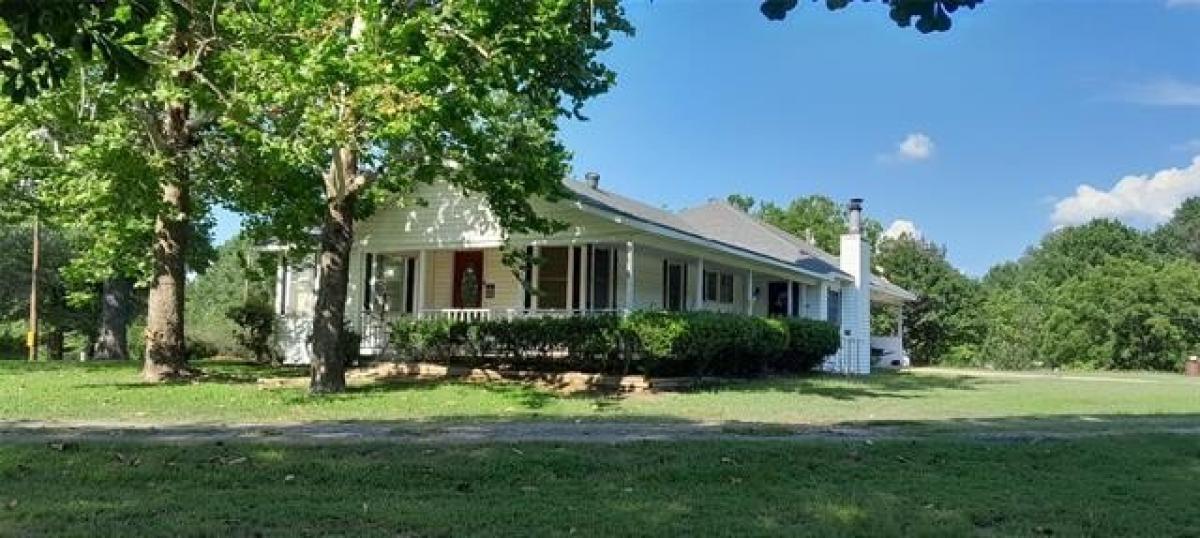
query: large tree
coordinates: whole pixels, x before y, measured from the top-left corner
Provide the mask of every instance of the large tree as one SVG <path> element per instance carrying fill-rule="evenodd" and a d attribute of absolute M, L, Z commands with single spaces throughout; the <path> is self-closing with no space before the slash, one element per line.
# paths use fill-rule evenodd
<path fill-rule="evenodd" d="M 128 115 L 111 115 L 114 96 L 111 84 L 100 82 L 95 73 L 84 70 L 61 87 L 46 90 L 18 105 L 0 101 L 0 161 L 0 190 L 9 191 L 3 211 L 10 220 L 28 220 L 33 214 L 71 244 L 71 257 L 56 267 L 53 282 L 62 282 L 73 306 L 91 312 L 99 294 L 99 319 L 96 328 L 87 335 L 95 338 L 94 353 L 97 358 L 128 359 L 127 328 L 135 310 L 134 280 L 144 271 L 151 232 L 146 215 L 153 215 L 154 204 L 139 193 L 115 191 L 114 186 L 135 183 L 138 178 L 145 178 L 149 167 L 138 145 L 132 143 L 133 121 Z"/>
<path fill-rule="evenodd" d="M 52 358 L 62 359 L 62 335 L 69 331 L 78 331 L 88 335 L 95 330 L 95 314 L 89 304 L 75 304 L 68 301 L 68 287 L 60 272 L 73 259 L 69 242 L 63 233 L 53 228 L 42 226 L 39 234 L 41 254 L 37 276 L 39 283 L 38 305 L 40 314 L 40 326 L 49 328 L 44 332 L 48 337 L 42 341 L 48 344 Z M 0 225 L 0 251 L 6 254 L 0 258 L 0 321 L 24 320 L 29 310 L 30 296 L 32 248 L 32 228 L 26 224 Z"/>
<path fill-rule="evenodd" d="M 153 381 L 187 375 L 183 312 L 186 263 L 194 229 L 204 222 L 212 191 L 202 180 L 206 171 L 219 171 L 213 152 L 204 154 L 206 133 L 217 108 L 209 97 L 218 91 L 204 71 L 217 42 L 217 0 L 160 0 L 153 2 L 96 2 L 97 9 L 63 10 L 63 21 L 78 13 L 77 24 L 89 27 L 111 20 L 129 24 L 129 31 L 121 34 L 119 53 L 90 54 L 89 40 L 76 44 L 83 49 L 53 50 L 51 66 L 65 60 L 78 67 L 71 77 L 53 76 L 45 79 L 57 88 L 43 88 L 37 101 L 23 104 L 13 115 L 20 126 L 40 136 L 22 138 L 10 137 L 3 143 L 10 154 L 38 141 L 47 167 L 30 166 L 39 181 L 38 195 L 54 213 L 74 219 L 98 233 L 83 235 L 98 242 L 87 250 L 103 260 L 137 260 L 141 266 L 118 277 L 144 269 L 150 274 L 143 378 Z M 35 36 L 56 32 L 61 23 L 47 20 L 59 11 L 53 9 L 22 23 L 32 28 L 42 27 L 42 33 L 31 30 L 12 33 Z M 132 245 L 149 245 L 149 256 L 116 255 Z M 7 14 L 4 19 L 11 32 L 23 19 Z M 111 266 L 99 262 L 88 267 L 111 272 Z M 130 62 L 138 64 L 136 69 L 117 69 Z M 136 236 L 149 237 L 149 242 L 132 241 Z M 46 46 L 64 44 L 58 39 Z M 75 176 L 59 172 L 70 169 Z M 121 77 L 126 72 L 138 75 Z"/>
<path fill-rule="evenodd" d="M 1200 264 L 1186 259 L 1145 261 L 1132 258 L 1110 258 L 1104 262 L 1069 278 L 1051 294 L 1043 331 L 1048 335 L 1041 340 L 1041 357 L 1052 366 L 1079 366 L 1093 368 L 1179 370 L 1186 355 L 1197 353 L 1200 342 Z"/>
<path fill-rule="evenodd" d="M 250 351 L 235 344 L 232 338 L 238 326 L 226 316 L 229 310 L 251 304 L 270 304 L 274 292 L 273 285 L 276 259 L 260 250 L 245 237 L 237 236 L 216 248 L 216 257 L 203 273 L 196 276 L 187 289 L 188 338 L 194 342 L 200 342 L 222 354 L 243 355 Z"/>
<path fill-rule="evenodd" d="M 553 230 L 556 225 L 532 212 L 531 196 L 559 197 L 569 154 L 556 139 L 559 118 L 579 115 L 584 101 L 610 88 L 615 75 L 595 57 L 609 46 L 612 33 L 631 31 L 616 0 L 508 0 L 440 1 L 334 0 L 323 2 L 263 0 L 252 11 L 225 20 L 237 45 L 223 59 L 229 77 L 236 79 L 228 98 L 238 112 L 226 124 L 231 136 L 261 152 L 254 158 L 275 175 L 270 190 L 240 190 L 241 209 L 252 215 L 251 225 L 265 225 L 289 239 L 303 239 L 312 224 L 318 223 L 317 254 L 320 278 L 312 338 L 313 356 L 311 390 L 318 393 L 344 390 L 344 369 L 340 343 L 344 327 L 349 260 L 354 224 L 377 204 L 410 194 L 416 184 L 440 179 L 485 197 L 508 232 Z"/>
<path fill-rule="evenodd" d="M 1155 305 L 1150 303 L 1165 299 L 1167 290 L 1153 284 L 1160 271 L 1181 283 L 1184 267 L 1172 264 L 1156 250 L 1149 235 L 1113 220 L 1096 220 L 1085 224 L 1052 231 L 1018 260 L 996 266 L 983 278 L 984 300 L 980 308 L 984 323 L 977 363 L 1012 368 L 1072 365 L 1098 367 L 1128 367 L 1136 362 L 1143 367 L 1164 367 L 1161 352 L 1164 348 L 1179 349 L 1181 339 L 1174 332 L 1171 309 L 1187 309 L 1187 294 L 1173 294 L 1174 305 Z M 1150 328 L 1151 324 L 1160 324 L 1162 340 L 1153 343 L 1148 332 L 1143 340 L 1132 340 L 1127 336 Z M 1137 274 L 1146 271 L 1146 280 Z"/>
<path fill-rule="evenodd" d="M 1047 234 L 1037 246 L 1030 249 L 1019 262 L 1031 273 L 1030 278 L 1043 279 L 1052 285 L 1057 285 L 1089 269 L 1102 265 L 1111 258 L 1127 258 L 1147 260 L 1154 256 L 1153 245 L 1145 234 L 1116 220 L 1098 219 L 1082 225 L 1063 228 Z"/>
<path fill-rule="evenodd" d="M 978 284 L 954 268 L 946 258 L 944 248 L 906 235 L 899 238 L 886 238 L 880 241 L 874 260 L 881 273 L 891 281 L 917 294 L 919 299 L 904 307 L 904 334 L 906 346 L 915 360 L 926 363 L 959 360 L 971 352 L 971 346 L 977 342 L 981 329 L 977 312 L 980 301 Z"/>
<path fill-rule="evenodd" d="M 1153 236 L 1157 246 L 1163 253 L 1170 255 L 1187 256 L 1196 261 L 1200 261 L 1200 197 L 1194 197 L 1185 201 L 1175 212 L 1172 219 L 1157 229 Z"/>
<path fill-rule="evenodd" d="M 190 4 L 190 0 L 7 0 L 0 3 L 0 40 L 6 45 L 0 49 L 0 92 L 19 101 L 53 87 L 69 76 L 76 54 L 104 66 L 106 77 L 139 78 L 151 67 L 134 49 L 145 25 L 155 19 L 163 5 L 178 1 L 182 5 Z M 974 8 L 984 0 L 879 0 L 888 10 L 889 17 L 900 27 L 913 27 L 923 33 L 948 31 L 952 24 L 951 15 L 961 8 Z M 800 0 L 762 0 L 758 8 L 769 20 L 780 21 L 801 4 Z M 824 0 L 830 11 L 846 8 L 853 0 Z"/>
<path fill-rule="evenodd" d="M 0 39 L 4 46 L 0 48 L 0 92 L 19 102 L 60 86 L 72 75 L 73 68 L 81 60 L 101 66 L 105 78 L 136 78 L 145 73 L 150 65 L 133 50 L 140 44 L 145 25 L 155 19 L 164 3 L 178 1 L 182 4 L 187 0 L 6 0 L 0 3 Z"/>

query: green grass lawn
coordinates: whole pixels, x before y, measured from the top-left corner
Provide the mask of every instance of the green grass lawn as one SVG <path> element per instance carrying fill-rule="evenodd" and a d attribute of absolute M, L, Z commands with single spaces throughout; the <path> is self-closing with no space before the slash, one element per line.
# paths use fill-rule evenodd
<path fill-rule="evenodd" d="M 605 444 L 540 444 L 459 446 L 391 445 L 288 446 L 244 444 L 169 446 L 85 443 L 60 450 L 41 444 L 0 445 L 0 536 L 309 536 L 695 536 L 1193 536 L 1199 527 L 1200 446 L 1193 437 L 1152 436 L 1013 443 L 957 442 L 728 442 Z"/>
<path fill-rule="evenodd" d="M 954 424 L 970 419 L 993 419 L 994 425 L 1057 417 L 1089 422 L 1125 417 L 1158 417 L 1194 421 L 1200 416 L 1200 380 L 1165 374 L 1091 374 L 1010 376 L 971 371 L 919 371 L 849 379 L 825 376 L 737 382 L 690 392 L 626 396 L 565 396 L 517 383 L 478 384 L 435 381 L 402 381 L 354 386 L 348 394 L 326 397 L 310 397 L 303 388 L 264 388 L 255 383 L 259 377 L 306 376 L 306 370 L 270 368 L 238 363 L 209 361 L 198 364 L 209 374 L 202 380 L 182 384 L 150 385 L 141 383 L 134 363 L 31 363 L 0 360 L 0 419 L 11 420 L 111 421 L 132 423 L 358 421 L 435 421 L 452 420 L 583 419 L 827 424 L 865 422 L 922 422 L 930 424 Z"/>
<path fill-rule="evenodd" d="M 563 396 L 522 384 L 408 381 L 359 385 L 343 396 L 311 397 L 301 388 L 261 388 L 259 377 L 306 376 L 306 371 L 215 361 L 199 363 L 208 375 L 194 383 L 142 385 L 133 363 L 39 363 L 0 361 L 0 419 L 156 424 L 222 422 L 394 421 L 399 423 L 477 420 L 617 420 L 718 422 L 732 433 L 762 433 L 758 439 L 683 442 L 444 445 L 416 443 L 299 443 L 200 442 L 150 445 L 145 440 L 52 442 L 53 436 L 15 438 L 0 445 L 0 536 L 192 535 L 501 536 L 578 535 L 979 536 L 1195 535 L 1200 528 L 1200 435 L 1200 382 L 1166 374 L 1005 374 L 959 370 L 930 370 L 848 379 L 824 376 L 736 382 L 693 392 L 628 396 Z M 844 441 L 821 438 L 786 441 L 770 438 L 790 424 L 902 424 L 906 435 Z M 981 430 L 1046 426 L 1059 431 L 1092 428 L 1145 434 L 1057 438 L 1028 434 L 980 435 Z M 1163 434 L 1173 427 L 1186 427 L 1191 435 Z"/>

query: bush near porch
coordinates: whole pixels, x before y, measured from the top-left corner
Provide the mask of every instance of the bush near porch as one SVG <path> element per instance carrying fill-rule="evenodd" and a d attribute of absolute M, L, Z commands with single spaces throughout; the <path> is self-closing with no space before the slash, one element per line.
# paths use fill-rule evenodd
<path fill-rule="evenodd" d="M 637 373 L 654 376 L 751 376 L 769 372 L 805 372 L 813 369 L 841 346 L 837 328 L 828 322 L 801 319 L 791 320 L 706 312 L 636 312 L 624 317 L 612 315 L 558 318 L 546 317 L 469 321 L 405 319 L 392 325 L 390 344 L 399 357 L 430 362 L 551 371 L 577 371 L 616 374 Z"/>

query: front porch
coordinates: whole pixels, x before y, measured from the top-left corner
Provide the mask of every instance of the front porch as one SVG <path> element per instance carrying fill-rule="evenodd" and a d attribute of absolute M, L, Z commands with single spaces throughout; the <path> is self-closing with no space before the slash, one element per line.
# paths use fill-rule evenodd
<path fill-rule="evenodd" d="M 351 295 L 347 306 L 351 324 L 362 336 L 361 353 L 376 356 L 387 352 L 388 327 L 394 322 L 407 317 L 468 321 L 544 317 L 562 317 L 622 313 L 638 310 L 692 311 L 701 310 L 757 315 L 836 320 L 840 312 L 839 293 L 826 281 L 761 267 L 755 268 L 730 260 L 671 251 L 658 245 L 628 241 L 573 244 L 539 244 L 526 246 L 525 255 L 538 261 L 515 269 L 504 263 L 505 253 L 500 247 L 469 249 L 434 249 L 356 253 L 351 266 Z"/>

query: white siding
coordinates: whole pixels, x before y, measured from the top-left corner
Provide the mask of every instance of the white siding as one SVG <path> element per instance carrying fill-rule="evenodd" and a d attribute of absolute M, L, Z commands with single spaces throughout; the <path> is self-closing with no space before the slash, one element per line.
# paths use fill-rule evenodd
<path fill-rule="evenodd" d="M 420 187 L 415 193 L 412 202 L 385 204 L 371 217 L 362 221 L 356 230 L 355 246 L 363 252 L 380 252 L 427 249 L 486 248 L 500 245 L 505 239 L 497 219 L 482 197 L 476 195 L 466 196 L 445 182 Z M 609 219 L 586 213 L 573 201 L 548 202 L 534 201 L 534 209 L 542 216 L 558 220 L 569 225 L 566 229 L 549 237 L 520 234 L 514 234 L 511 239 L 518 244 L 529 242 L 586 242 L 623 239 L 630 233 L 628 228 Z"/>
<path fill-rule="evenodd" d="M 427 253 L 429 257 L 428 262 L 429 277 L 426 281 L 428 301 L 426 307 L 428 309 L 451 308 L 453 304 L 453 251 L 431 251 Z"/>
<path fill-rule="evenodd" d="M 486 249 L 484 253 L 484 278 L 485 284 L 493 284 L 495 288 L 495 297 L 490 299 L 485 296 L 482 307 L 499 309 L 510 308 L 524 308 L 524 290 L 522 284 L 513 273 L 512 269 L 504 264 L 501 249 Z"/>
<path fill-rule="evenodd" d="M 663 254 L 645 248 L 639 249 L 635 248 L 635 271 L 634 276 L 635 302 L 633 309 L 643 310 L 658 309 L 662 308 L 663 283 L 662 272 Z"/>
<path fill-rule="evenodd" d="M 415 201 L 382 205 L 373 216 L 361 222 L 356 231 L 355 244 L 362 252 L 379 252 L 491 244 L 500 242 L 503 237 L 499 226 L 494 216 L 483 201 L 478 198 L 465 196 L 443 183 L 420 187 L 414 194 Z"/>

